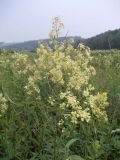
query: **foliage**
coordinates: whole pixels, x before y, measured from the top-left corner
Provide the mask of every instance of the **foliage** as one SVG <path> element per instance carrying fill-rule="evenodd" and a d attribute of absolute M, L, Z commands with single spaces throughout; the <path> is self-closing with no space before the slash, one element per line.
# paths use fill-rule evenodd
<path fill-rule="evenodd" d="M 94 58 L 92 62 L 92 64 L 96 69 L 96 75 L 92 80 L 93 84 L 94 84 L 96 89 L 99 91 L 104 91 L 106 90 L 108 94 L 110 107 L 109 108 L 109 112 L 110 116 L 109 117 L 110 119 L 114 119 L 114 116 L 117 121 L 119 125 L 120 121 L 120 116 L 119 112 L 120 108 L 120 89 L 119 85 L 120 77 L 120 51 L 118 50 L 113 50 L 109 51 L 101 51 L 93 52 L 92 54 Z"/>
<path fill-rule="evenodd" d="M 55 31 L 55 36 L 51 38 L 51 44 L 53 44 L 52 48 L 43 43 L 37 50 L 37 54 L 33 56 L 31 54 L 13 53 L 0 54 L 0 111 L 0 158 L 10 160 L 28 160 L 84 160 L 107 160 L 107 159 L 111 160 L 119 158 L 120 141 L 119 138 L 119 128 L 111 123 L 109 119 L 107 93 L 105 92 L 97 92 L 91 81 L 92 77 L 95 76 L 95 68 L 91 65 L 93 62 L 93 57 L 91 56 L 90 49 L 81 44 L 75 49 L 72 41 L 60 43 L 56 40 L 57 36 Z M 53 25 L 58 25 L 58 23 L 53 23 Z M 59 32 L 61 29 L 62 25 L 60 25 Z M 60 22 L 58 18 L 56 22 Z M 112 156 L 113 150 L 115 151 Z M 52 27 L 56 29 L 56 26 Z"/>

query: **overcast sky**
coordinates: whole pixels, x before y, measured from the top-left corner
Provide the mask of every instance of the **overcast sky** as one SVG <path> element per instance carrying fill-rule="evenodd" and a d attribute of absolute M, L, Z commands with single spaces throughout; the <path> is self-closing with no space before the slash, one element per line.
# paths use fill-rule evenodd
<path fill-rule="evenodd" d="M 53 17 L 58 16 L 61 18 L 64 23 L 65 27 L 64 34 L 68 31 L 68 35 L 76 36 L 80 36 L 85 38 L 90 37 L 105 31 L 120 28 L 120 0 L 0 0 L 0 41 L 9 42 L 17 42 L 30 40 L 34 40 L 44 38 L 48 38 L 51 27 L 51 22 Z"/>

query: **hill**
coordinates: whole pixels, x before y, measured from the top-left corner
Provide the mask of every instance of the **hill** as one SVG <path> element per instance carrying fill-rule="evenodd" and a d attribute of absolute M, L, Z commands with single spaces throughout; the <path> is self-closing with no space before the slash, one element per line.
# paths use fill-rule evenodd
<path fill-rule="evenodd" d="M 106 49 L 104 50 L 109 49 L 120 49 L 120 29 L 115 29 L 117 30 L 109 31 L 105 32 L 96 36 L 86 39 L 84 43 L 92 49 L 94 50 L 95 49 Z"/>
<path fill-rule="evenodd" d="M 65 41 L 63 40 L 68 39 L 73 38 L 74 40 L 74 46 L 77 47 L 79 43 L 83 43 L 88 46 L 93 50 L 99 50 L 116 49 L 120 49 L 120 29 L 115 29 L 117 30 L 112 30 L 111 32 L 111 30 L 100 34 L 90 38 L 85 39 L 80 37 L 81 36 L 69 37 L 61 37 L 57 40 L 61 41 Z M 39 40 L 32 40 L 34 41 L 29 41 L 18 43 L 6 43 L 0 42 L 0 48 L 2 48 L 14 50 L 19 50 L 21 51 L 26 50 L 33 51 L 39 46 L 38 43 L 39 45 Z M 49 42 L 49 39 L 44 39 L 43 41 L 47 43 Z"/>
<path fill-rule="evenodd" d="M 42 40 L 35 40 L 31 41 L 27 41 L 19 43 L 15 43 L 9 44 L 1 42 L 0 48 L 8 49 L 13 50 L 17 50 L 21 51 L 25 50 L 34 51 L 38 46 L 39 48 L 39 41 L 40 41 Z M 59 37 L 58 41 L 61 41 L 59 42 L 70 39 L 71 38 L 73 38 L 75 42 L 75 44 L 78 44 L 78 42 L 83 42 L 83 39 L 80 37 L 76 37 L 78 36 L 74 37 L 66 37 L 68 38 L 64 37 Z M 49 43 L 50 39 L 44 39 L 41 41 L 44 41 L 45 43 Z"/>

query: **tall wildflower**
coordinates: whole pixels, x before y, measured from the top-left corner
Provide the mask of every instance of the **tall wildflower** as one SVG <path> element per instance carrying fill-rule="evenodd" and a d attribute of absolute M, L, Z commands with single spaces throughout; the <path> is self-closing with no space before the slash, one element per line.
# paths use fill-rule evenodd
<path fill-rule="evenodd" d="M 84 122 L 88 123 L 92 120 L 94 115 L 98 117 L 106 117 L 105 106 L 107 106 L 107 98 L 106 94 L 102 94 L 94 95 L 93 92 L 94 88 L 89 82 L 91 76 L 95 75 L 95 69 L 90 64 L 92 57 L 90 53 L 90 49 L 82 44 L 81 44 L 75 49 L 72 44 L 71 40 L 67 42 L 57 44 L 56 34 L 61 31 L 59 30 L 63 27 L 62 22 L 60 25 L 59 19 L 55 18 L 52 29 L 52 33 L 54 31 L 55 36 L 51 35 L 51 40 L 54 45 L 54 49 L 50 46 L 45 44 L 41 44 L 40 48 L 37 49 L 37 58 L 34 59 L 35 64 L 32 71 L 32 75 L 29 76 L 27 86 L 26 84 L 25 89 L 28 95 L 35 96 L 37 100 L 40 99 L 44 105 L 49 107 L 51 106 L 60 109 L 61 118 L 65 120 L 65 121 L 69 119 L 69 122 L 76 124 L 80 122 Z M 58 122 L 62 120 L 58 118 Z M 66 120 L 64 117 L 67 115 Z"/>

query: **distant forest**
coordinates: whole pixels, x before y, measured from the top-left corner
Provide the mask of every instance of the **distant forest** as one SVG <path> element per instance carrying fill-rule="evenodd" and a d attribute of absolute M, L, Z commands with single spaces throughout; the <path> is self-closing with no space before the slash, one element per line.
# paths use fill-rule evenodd
<path fill-rule="evenodd" d="M 77 47 L 79 43 L 83 43 L 88 46 L 93 50 L 101 50 L 116 49 L 120 49 L 120 29 L 115 29 L 117 30 L 109 31 L 105 32 L 101 34 L 95 36 L 87 39 L 82 38 L 78 36 L 79 37 L 61 37 L 57 40 L 62 41 L 67 40 L 71 38 L 75 39 L 74 40 L 74 46 Z M 6 43 L 0 42 L 0 48 L 8 49 L 13 50 L 18 50 L 22 51 L 24 50 L 35 51 L 38 46 L 39 46 L 39 41 L 37 40 L 33 40 L 35 41 L 28 41 L 20 43 Z M 42 41 L 46 41 L 44 42 L 49 43 L 49 39 L 45 39 Z"/>

